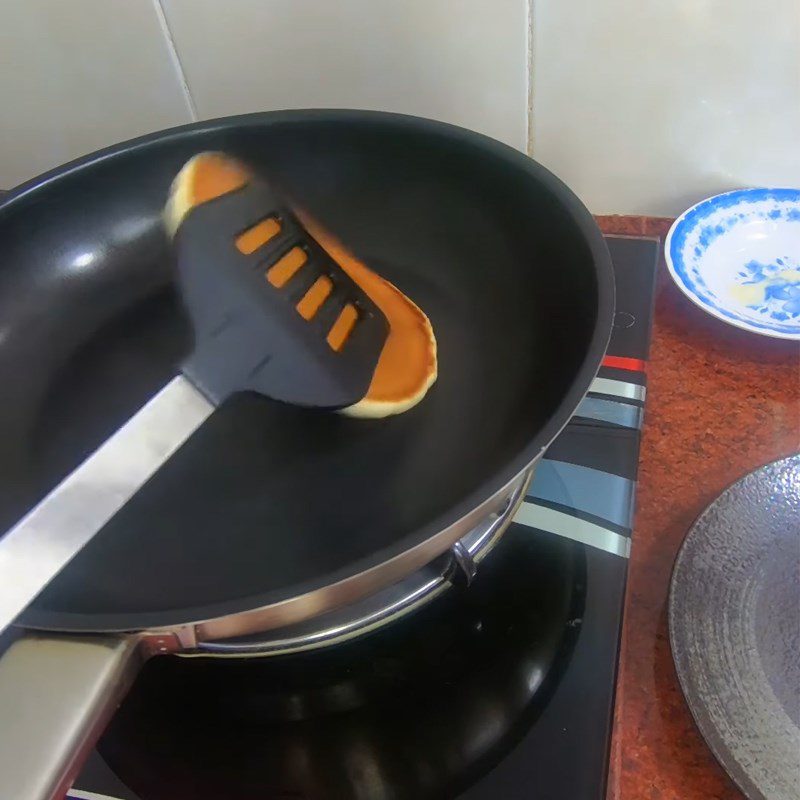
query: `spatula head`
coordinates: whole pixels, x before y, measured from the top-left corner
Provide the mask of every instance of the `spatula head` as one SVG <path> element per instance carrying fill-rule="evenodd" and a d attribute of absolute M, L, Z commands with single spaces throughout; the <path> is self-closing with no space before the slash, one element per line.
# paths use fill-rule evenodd
<path fill-rule="evenodd" d="M 365 396 L 389 330 L 384 314 L 328 254 L 311 237 L 269 185 L 254 178 L 244 186 L 196 206 L 181 220 L 175 236 L 179 289 L 194 326 L 195 348 L 182 367 L 185 375 L 213 402 L 218 404 L 234 392 L 251 390 L 291 404 L 332 410 L 352 405 Z"/>

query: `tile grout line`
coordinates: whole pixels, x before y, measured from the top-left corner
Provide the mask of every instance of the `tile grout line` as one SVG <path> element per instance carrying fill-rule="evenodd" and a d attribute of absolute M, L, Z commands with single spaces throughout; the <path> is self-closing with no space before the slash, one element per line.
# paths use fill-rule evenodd
<path fill-rule="evenodd" d="M 534 127 L 533 123 L 534 105 L 534 82 L 533 78 L 534 64 L 533 7 L 533 3 L 537 0 L 527 0 L 527 42 L 526 75 L 527 99 L 527 113 L 526 117 L 527 127 L 527 139 L 526 144 L 528 156 L 533 156 L 534 140 Z"/>
<path fill-rule="evenodd" d="M 154 9 L 161 28 L 166 40 L 171 59 L 181 82 L 192 121 L 198 121 L 199 118 L 196 107 L 176 45 L 162 4 L 162 0 L 152 0 Z"/>

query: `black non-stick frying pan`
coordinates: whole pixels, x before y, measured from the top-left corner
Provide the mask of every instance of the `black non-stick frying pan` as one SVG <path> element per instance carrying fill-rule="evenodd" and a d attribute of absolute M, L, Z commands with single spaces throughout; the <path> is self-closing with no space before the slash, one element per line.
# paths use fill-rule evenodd
<path fill-rule="evenodd" d="M 22 627 L 78 633 L 140 632 L 132 636 L 26 637 L 0 658 L 0 706 L 4 727 L 0 747 L 0 796 L 25 800 L 50 796 L 68 783 L 86 735 L 74 733 L 109 708 L 109 682 L 123 684 L 133 653 L 170 651 L 221 638 L 296 622 L 385 586 L 434 558 L 503 504 L 574 411 L 595 375 L 607 343 L 613 309 L 613 281 L 606 247 L 589 213 L 563 184 L 526 156 L 485 137 L 439 123 L 388 114 L 332 111 L 262 113 L 202 123 L 144 137 L 79 160 L 17 189 L 0 208 L 0 528 L 6 529 L 168 381 L 191 344 L 191 334 L 172 287 L 170 253 L 159 219 L 170 182 L 185 161 L 199 150 L 222 150 L 241 158 L 282 186 L 294 200 L 421 306 L 433 323 L 439 346 L 440 379 L 420 406 L 394 419 L 367 421 L 302 410 L 245 394 L 228 400 L 17 620 Z M 44 693 L 31 707 L 11 681 L 24 679 Z M 43 768 L 57 755 L 58 768 Z"/>

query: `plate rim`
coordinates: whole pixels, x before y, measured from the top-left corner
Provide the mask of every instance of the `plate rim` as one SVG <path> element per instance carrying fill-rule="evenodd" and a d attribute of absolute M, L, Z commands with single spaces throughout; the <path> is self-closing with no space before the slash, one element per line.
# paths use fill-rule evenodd
<path fill-rule="evenodd" d="M 676 623 L 677 585 L 676 576 L 686 553 L 690 534 L 701 519 L 707 515 L 723 496 L 748 477 L 767 468 L 787 461 L 800 459 L 800 451 L 790 453 L 760 464 L 727 485 L 707 504 L 688 527 L 675 557 L 670 575 L 666 607 L 668 641 L 672 663 L 681 693 L 696 730 L 718 764 L 729 778 L 748 800 L 769 800 L 754 782 L 741 764 L 733 756 L 729 749 L 721 746 L 725 744 L 717 730 L 713 727 L 707 732 L 709 724 L 700 719 L 689 697 L 689 689 L 679 665 L 677 653 L 681 646 L 676 643 Z"/>
<path fill-rule="evenodd" d="M 800 188 L 788 186 L 773 186 L 769 187 L 747 187 L 734 189 L 704 198 L 682 212 L 671 225 L 664 242 L 664 258 L 671 278 L 680 291 L 696 306 L 708 314 L 731 326 L 762 336 L 791 341 L 800 341 L 800 330 L 795 333 L 781 332 L 767 326 L 759 327 L 736 317 L 727 316 L 714 307 L 701 300 L 684 281 L 674 265 L 672 254 L 672 240 L 677 232 L 686 224 L 686 219 L 701 206 L 731 195 L 747 195 L 754 192 L 783 192 L 787 191 L 796 193 L 800 205 Z"/>

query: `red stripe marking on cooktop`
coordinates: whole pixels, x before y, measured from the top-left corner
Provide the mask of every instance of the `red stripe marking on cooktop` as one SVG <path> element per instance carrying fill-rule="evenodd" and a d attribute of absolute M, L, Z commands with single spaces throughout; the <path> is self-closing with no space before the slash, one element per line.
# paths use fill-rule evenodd
<path fill-rule="evenodd" d="M 646 372 L 646 363 L 644 360 L 624 357 L 606 355 L 602 362 L 603 366 L 632 371 Z"/>

